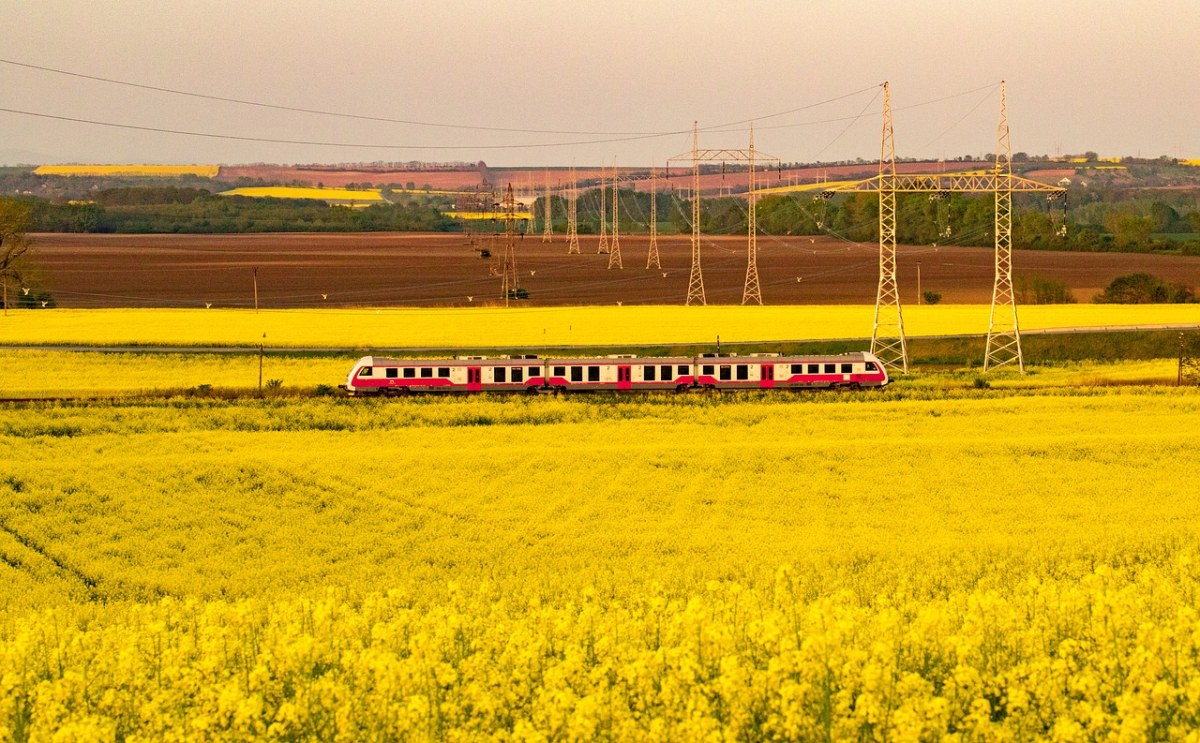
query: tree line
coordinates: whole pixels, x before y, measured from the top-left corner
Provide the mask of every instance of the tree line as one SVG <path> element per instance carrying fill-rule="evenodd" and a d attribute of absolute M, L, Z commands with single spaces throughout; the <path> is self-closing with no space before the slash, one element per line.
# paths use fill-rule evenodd
<path fill-rule="evenodd" d="M 377 204 L 364 208 L 333 206 L 304 199 L 271 199 L 236 196 L 218 196 L 202 189 L 163 187 L 159 188 L 122 188 L 99 191 L 86 202 L 55 203 L 40 199 L 29 199 L 31 214 L 31 231 L 97 233 L 248 233 L 310 231 L 314 232 L 403 231 L 445 232 L 458 229 L 458 223 L 432 206 L 418 202 Z"/>

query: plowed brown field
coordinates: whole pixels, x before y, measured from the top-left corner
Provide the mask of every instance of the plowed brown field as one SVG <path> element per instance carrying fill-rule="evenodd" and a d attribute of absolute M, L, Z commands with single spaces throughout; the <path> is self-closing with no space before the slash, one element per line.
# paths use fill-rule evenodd
<path fill-rule="evenodd" d="M 484 240 L 493 257 L 483 260 L 463 235 L 390 233 L 201 236 L 85 235 L 42 234 L 33 236 L 39 286 L 48 289 L 61 307 L 252 306 L 255 267 L 261 307 L 423 306 L 472 305 L 495 302 L 500 296 L 499 262 L 504 236 Z M 521 287 L 528 290 L 530 305 L 615 304 L 680 304 L 687 295 L 691 240 L 685 236 L 659 237 L 662 270 L 646 270 L 648 239 L 646 235 L 620 236 L 624 270 L 608 269 L 608 255 L 597 255 L 597 236 L 580 236 L 582 255 L 569 255 L 561 234 L 550 244 L 533 235 L 517 239 L 516 258 Z M 832 238 L 762 238 L 759 242 L 759 270 L 764 301 L 769 304 L 868 304 L 874 301 L 878 279 L 878 255 L 875 243 L 848 243 Z M 1081 302 L 1087 302 L 1116 276 L 1142 270 L 1173 282 L 1200 286 L 1200 258 L 1133 254 L 1017 251 L 1014 258 L 1016 277 L 1038 275 L 1064 282 Z M 897 250 L 902 300 L 916 303 L 918 263 L 922 290 L 939 291 L 945 303 L 989 303 L 993 278 L 993 251 L 982 248 L 902 246 Z M 709 304 L 740 304 L 746 270 L 745 237 L 704 237 L 702 244 L 703 279 Z"/>

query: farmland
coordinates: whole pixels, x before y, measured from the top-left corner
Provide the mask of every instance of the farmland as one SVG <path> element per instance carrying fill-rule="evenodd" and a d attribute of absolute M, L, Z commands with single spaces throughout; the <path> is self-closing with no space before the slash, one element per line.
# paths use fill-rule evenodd
<path fill-rule="evenodd" d="M 33 170 L 36 175 L 75 176 L 136 177 L 165 177 L 190 175 L 208 178 L 216 178 L 220 166 L 212 165 L 192 165 L 130 164 L 128 165 L 42 165 Z"/>
<path fill-rule="evenodd" d="M 257 267 L 262 308 L 378 306 L 463 306 L 493 302 L 500 297 L 499 262 L 504 245 L 488 231 L 474 247 L 465 235 L 395 233 L 227 235 L 113 235 L 35 234 L 32 258 L 39 273 L 39 287 L 48 290 L 62 307 L 253 307 L 252 272 Z M 568 256 L 561 235 L 545 245 L 537 235 L 518 239 L 516 258 L 520 282 L 536 306 L 642 304 L 681 304 L 687 294 L 691 247 L 687 236 L 659 237 L 662 270 L 646 270 L 647 236 L 621 236 L 625 270 L 608 270 L 608 256 L 596 254 L 598 237 L 582 235 L 582 255 Z M 866 305 L 874 302 L 878 280 L 878 246 L 873 243 L 849 243 L 828 237 L 760 238 L 758 264 L 766 304 Z M 1174 283 L 1197 285 L 1200 257 L 1138 254 L 1014 251 L 1015 279 L 1039 277 L 1060 281 L 1084 304 L 1120 275 L 1142 270 Z M 905 305 L 916 305 L 918 269 L 921 289 L 938 292 L 946 304 L 987 304 L 991 298 L 995 262 L 991 249 L 924 246 L 900 246 L 897 275 Z M 706 294 L 709 304 L 740 304 L 746 268 L 745 237 L 704 237 L 702 256 Z M 490 249 L 491 258 L 481 259 L 479 247 Z"/>
<path fill-rule="evenodd" d="M 387 403 L 337 400 L 17 405 L 0 408 L 0 728 L 8 737 L 110 736 L 524 737 L 678 739 L 704 736 L 814 738 L 1052 735 L 1061 737 L 1180 736 L 1200 720 L 1192 690 L 1200 680 L 1194 649 L 1197 532 L 1200 507 L 1177 487 L 1200 476 L 1195 428 L 1179 424 L 1200 414 L 1195 390 L 1131 389 L 1025 393 L 981 390 L 913 397 L 878 395 L 422 400 Z"/>
<path fill-rule="evenodd" d="M 221 192 L 222 196 L 239 196 L 260 198 L 312 199 L 334 204 L 366 204 L 383 202 L 383 198 L 378 191 L 342 188 L 320 188 L 272 186 L 268 187 L 244 187 Z"/>
<path fill-rule="evenodd" d="M 90 345 L 242 346 L 364 348 L 470 348 L 677 344 L 714 344 L 718 335 L 726 343 L 811 339 L 870 338 L 874 308 L 870 306 L 787 307 L 611 307 L 505 308 L 314 310 L 263 311 L 202 309 L 48 310 L 17 310 L 0 319 L 0 344 L 42 345 L 55 344 Z M 1022 308 L 1024 329 L 1200 324 L 1200 309 L 1195 305 L 1047 305 Z M 906 309 L 906 328 L 910 336 L 925 336 L 986 333 L 990 307 L 970 305 L 916 306 Z"/>

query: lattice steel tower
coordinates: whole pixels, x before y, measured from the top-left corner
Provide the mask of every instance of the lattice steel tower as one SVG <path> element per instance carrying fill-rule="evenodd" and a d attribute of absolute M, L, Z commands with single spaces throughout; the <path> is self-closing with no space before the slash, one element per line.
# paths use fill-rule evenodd
<path fill-rule="evenodd" d="M 578 195 L 576 175 L 574 166 L 570 167 L 571 183 L 571 190 L 570 199 L 568 205 L 568 254 L 580 254 L 580 248 L 577 230 L 577 199 Z"/>
<path fill-rule="evenodd" d="M 546 170 L 545 177 L 545 220 L 544 224 L 542 242 L 547 243 L 552 242 L 553 233 L 552 228 L 552 213 L 551 194 L 549 174 Z"/>
<path fill-rule="evenodd" d="M 748 182 L 748 253 L 747 268 L 742 301 L 743 305 L 754 303 L 762 305 L 761 287 L 757 267 L 756 186 L 754 132 L 752 123 L 750 127 L 748 154 L 749 159 Z"/>
<path fill-rule="evenodd" d="M 871 351 L 887 366 L 900 368 L 907 374 L 908 358 L 896 269 L 896 175 L 893 125 L 889 82 L 882 85 L 884 95 L 881 151 L 879 177 L 879 277 Z"/>
<path fill-rule="evenodd" d="M 505 303 L 505 307 L 509 307 L 509 299 L 514 296 L 519 287 L 515 259 L 515 201 L 511 184 L 509 182 L 503 202 L 503 206 L 505 214 L 505 248 L 502 272 L 502 297 Z"/>
<path fill-rule="evenodd" d="M 597 254 L 608 253 L 609 247 L 607 228 L 606 201 L 606 189 L 603 165 L 600 170 L 600 184 L 599 189 L 600 207 L 599 209 L 600 221 L 599 229 L 600 233 Z"/>
<path fill-rule="evenodd" d="M 531 173 L 527 177 L 527 187 L 526 192 L 531 204 L 530 209 L 530 215 L 525 225 L 524 235 L 532 235 L 535 231 L 535 224 L 536 220 L 533 211 L 532 203 L 536 198 L 536 190 Z"/>
<path fill-rule="evenodd" d="M 996 186 L 995 191 L 995 275 L 984 371 L 1016 362 L 1020 372 L 1024 372 L 1016 305 L 1012 279 L 1012 242 L 1011 238 L 1013 185 L 1012 180 L 1010 131 L 1007 118 L 1005 81 L 1002 81 L 995 167 Z"/>
<path fill-rule="evenodd" d="M 619 238 L 619 179 L 616 167 L 614 162 L 613 181 L 613 230 L 609 256 L 608 267 L 610 269 L 614 268 L 623 269 L 622 257 L 621 256 Z"/>
<path fill-rule="evenodd" d="M 692 157 L 693 170 L 692 219 L 692 247 L 691 266 L 687 298 L 685 304 L 689 306 L 695 303 L 702 305 L 706 303 L 700 259 L 700 164 L 698 148 L 698 121 L 694 121 Z"/>
<path fill-rule="evenodd" d="M 657 205 L 656 173 L 653 165 L 650 170 L 650 214 L 649 218 L 650 238 L 648 256 L 646 268 L 661 269 L 657 239 Z"/>

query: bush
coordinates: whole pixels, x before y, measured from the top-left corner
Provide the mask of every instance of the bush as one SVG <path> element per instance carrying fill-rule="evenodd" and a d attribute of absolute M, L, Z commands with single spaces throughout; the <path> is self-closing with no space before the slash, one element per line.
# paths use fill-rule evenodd
<path fill-rule="evenodd" d="M 1196 296 L 1191 288 L 1180 284 L 1171 284 L 1148 273 L 1139 272 L 1118 277 L 1111 282 L 1104 292 L 1094 297 L 1092 302 L 1099 303 L 1136 304 L 1153 303 L 1189 303 L 1196 302 Z"/>
<path fill-rule="evenodd" d="M 922 297 L 925 304 L 934 305 L 939 303 L 943 296 L 937 292 L 927 290 L 922 293 Z"/>
<path fill-rule="evenodd" d="M 1076 299 L 1065 283 L 1057 280 L 1036 275 L 1031 277 L 1018 276 L 1016 280 L 1016 293 L 1018 302 L 1022 304 L 1069 304 L 1076 303 Z"/>

